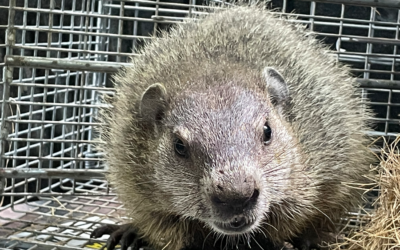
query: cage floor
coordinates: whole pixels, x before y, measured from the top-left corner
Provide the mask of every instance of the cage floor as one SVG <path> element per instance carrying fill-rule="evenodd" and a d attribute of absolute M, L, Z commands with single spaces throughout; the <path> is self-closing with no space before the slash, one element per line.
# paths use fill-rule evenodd
<path fill-rule="evenodd" d="M 105 249 L 105 245 L 108 235 L 98 239 L 90 239 L 89 237 L 92 230 L 102 224 L 115 224 L 123 221 L 120 215 L 122 211 L 121 204 L 117 201 L 115 196 L 96 196 L 86 197 L 68 196 L 64 197 L 42 198 L 36 201 L 19 204 L 4 210 L 0 212 L 0 249 L 41 249 L 45 250 L 50 249 L 70 250 L 75 249 Z"/>

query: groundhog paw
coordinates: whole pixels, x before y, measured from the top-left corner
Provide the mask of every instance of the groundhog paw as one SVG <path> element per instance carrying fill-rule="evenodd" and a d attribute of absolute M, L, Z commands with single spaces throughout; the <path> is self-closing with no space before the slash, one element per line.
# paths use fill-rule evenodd
<path fill-rule="evenodd" d="M 114 250 L 116 245 L 119 243 L 121 246 L 121 250 L 127 250 L 129 246 L 133 250 L 139 250 L 140 247 L 143 247 L 143 243 L 141 239 L 138 238 L 137 233 L 134 227 L 130 224 L 125 224 L 123 225 L 107 225 L 96 228 L 90 235 L 91 238 L 98 238 L 106 234 L 110 235 L 107 242 L 107 250 Z"/>

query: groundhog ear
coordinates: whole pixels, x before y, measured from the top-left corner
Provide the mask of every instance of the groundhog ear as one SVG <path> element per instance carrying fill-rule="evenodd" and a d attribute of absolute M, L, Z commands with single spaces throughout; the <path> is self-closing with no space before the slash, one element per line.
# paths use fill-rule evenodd
<path fill-rule="evenodd" d="M 283 77 L 278 71 L 271 67 L 266 67 L 263 71 L 263 75 L 265 79 L 266 83 L 267 90 L 271 98 L 272 103 L 277 106 L 286 106 L 289 100 L 289 90 L 286 82 Z"/>
<path fill-rule="evenodd" d="M 165 111 L 166 106 L 167 92 L 164 86 L 160 83 L 156 83 L 148 87 L 143 93 L 141 97 L 139 109 L 140 115 L 144 121 L 154 124 L 158 122 L 163 119 Z"/>

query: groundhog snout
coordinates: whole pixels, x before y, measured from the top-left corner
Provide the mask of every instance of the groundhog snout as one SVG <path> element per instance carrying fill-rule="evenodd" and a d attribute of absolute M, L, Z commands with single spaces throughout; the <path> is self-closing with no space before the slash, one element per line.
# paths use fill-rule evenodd
<path fill-rule="evenodd" d="M 241 180 L 233 178 L 229 180 L 217 181 L 214 185 L 214 192 L 212 196 L 211 195 L 211 200 L 215 208 L 217 208 L 221 212 L 226 215 L 235 215 L 244 213 L 246 210 L 250 210 L 256 204 L 259 194 L 259 190 L 253 178 L 246 178 Z"/>

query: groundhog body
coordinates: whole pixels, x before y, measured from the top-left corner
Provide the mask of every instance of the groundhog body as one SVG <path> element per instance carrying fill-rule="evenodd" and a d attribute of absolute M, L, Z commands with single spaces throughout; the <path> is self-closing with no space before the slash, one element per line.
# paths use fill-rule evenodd
<path fill-rule="evenodd" d="M 329 225 L 358 202 L 359 194 L 345 183 L 359 183 L 369 167 L 369 154 L 363 133 L 366 129 L 367 113 L 356 94 L 354 80 L 350 77 L 347 68 L 339 64 L 315 38 L 308 36 L 303 28 L 291 25 L 258 7 L 232 7 L 180 25 L 145 46 L 141 56 L 133 58 L 132 66 L 126 67 L 115 78 L 117 94 L 113 102 L 113 109 L 102 112 L 105 124 L 103 133 L 105 160 L 110 172 L 108 178 L 117 193 L 140 236 L 156 249 L 178 250 L 190 246 L 196 237 L 224 238 L 234 246 L 239 240 L 252 241 L 255 234 L 262 235 L 278 245 L 313 228 L 318 231 L 321 225 Z"/>

